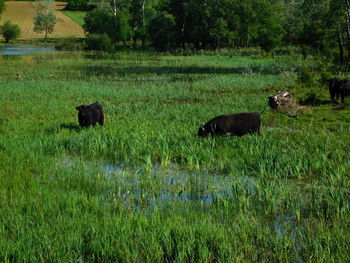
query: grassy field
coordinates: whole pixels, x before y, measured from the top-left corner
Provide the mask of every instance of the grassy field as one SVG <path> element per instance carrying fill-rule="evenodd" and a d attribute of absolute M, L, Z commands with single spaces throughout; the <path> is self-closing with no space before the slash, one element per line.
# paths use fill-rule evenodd
<path fill-rule="evenodd" d="M 28 261 L 33 262 L 212 262 L 349 262 L 350 226 L 350 161 L 348 153 L 350 149 L 350 112 L 348 103 L 340 107 L 329 102 L 326 87 L 318 85 L 306 87 L 299 84 L 296 69 L 301 65 L 314 63 L 290 57 L 256 58 L 237 56 L 160 56 L 150 53 L 122 53 L 109 57 L 88 53 L 56 53 L 46 56 L 4 57 L 0 58 L 0 209 L 0 262 Z M 200 138 L 196 136 L 198 127 L 216 115 L 240 112 L 263 111 L 262 136 Z M 272 112 L 267 108 L 267 96 L 281 90 L 289 90 L 299 99 L 305 99 L 311 90 L 320 102 L 320 106 L 309 106 L 292 118 L 284 114 Z M 106 126 L 83 129 L 78 127 L 76 106 L 98 101 L 105 106 Z"/>
<path fill-rule="evenodd" d="M 63 14 L 70 18 L 75 22 L 81 26 L 81 28 L 84 24 L 84 18 L 87 12 L 85 11 L 63 11 Z"/>
<path fill-rule="evenodd" d="M 33 7 L 33 2 L 23 1 L 6 1 L 5 5 L 6 7 L 5 11 L 1 17 L 0 24 L 2 24 L 6 21 L 10 21 L 15 24 L 19 25 L 21 29 L 21 34 L 20 39 L 24 39 L 43 38 L 45 33 L 35 33 L 33 30 L 34 27 L 33 22 L 35 11 Z M 62 37 L 84 37 L 84 31 L 80 25 L 75 22 L 70 18 L 62 13 L 61 10 L 65 7 L 66 3 L 62 2 L 56 2 L 56 9 L 55 13 L 58 19 L 58 21 L 55 26 L 54 31 L 49 37 L 59 38 Z"/>

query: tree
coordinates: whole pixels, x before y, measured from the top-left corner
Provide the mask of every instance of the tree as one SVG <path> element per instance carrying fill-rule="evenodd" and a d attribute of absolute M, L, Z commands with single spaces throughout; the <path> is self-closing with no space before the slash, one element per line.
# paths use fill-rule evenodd
<path fill-rule="evenodd" d="M 114 46 L 113 45 L 111 40 L 107 34 L 105 33 L 101 34 L 91 34 L 85 39 L 86 49 L 93 50 L 108 51 L 112 51 Z"/>
<path fill-rule="evenodd" d="M 132 33 L 129 23 L 130 14 L 126 8 L 118 9 L 116 15 L 116 16 L 109 10 L 106 8 L 97 8 L 89 12 L 88 12 L 84 19 L 84 29 L 87 33 L 94 34 L 107 34 L 110 39 L 111 39 L 114 44 L 117 41 L 125 41 L 129 39 Z"/>
<path fill-rule="evenodd" d="M 57 18 L 53 12 L 51 11 L 50 11 L 46 13 L 40 13 L 35 15 L 34 20 L 34 32 L 39 32 L 37 33 L 45 32 L 45 42 L 47 39 L 48 34 L 52 34 L 54 29 L 54 27 L 57 22 Z"/>
<path fill-rule="evenodd" d="M 174 17 L 166 12 L 162 12 L 156 16 L 150 23 L 149 28 L 149 32 L 151 40 L 153 45 L 157 51 L 163 51 L 167 49 L 169 45 L 173 42 L 174 38 L 174 30 L 175 22 Z"/>
<path fill-rule="evenodd" d="M 255 30 L 256 35 L 254 40 L 262 49 L 269 52 L 270 51 L 282 43 L 282 39 L 285 33 L 283 26 L 284 22 L 282 16 L 283 12 L 283 8 L 281 0 L 258 0 L 255 6 L 255 11 L 257 19 L 256 21 Z"/>
<path fill-rule="evenodd" d="M 5 9 L 5 0 L 0 0 L 0 16 L 1 18 L 1 14 Z"/>
<path fill-rule="evenodd" d="M 55 26 L 58 20 L 56 16 L 53 12 L 52 9 L 54 8 L 55 4 L 54 2 L 46 1 L 39 1 L 41 2 L 36 2 L 35 5 L 36 12 L 34 16 L 34 32 L 39 32 L 37 33 L 45 32 L 45 42 L 47 39 L 48 34 L 52 34 Z"/>
<path fill-rule="evenodd" d="M 13 24 L 9 21 L 7 21 L 1 26 L 0 27 L 0 32 L 4 38 L 6 43 L 10 42 L 9 41 L 17 39 L 20 35 L 21 31 L 19 26 L 17 24 Z"/>

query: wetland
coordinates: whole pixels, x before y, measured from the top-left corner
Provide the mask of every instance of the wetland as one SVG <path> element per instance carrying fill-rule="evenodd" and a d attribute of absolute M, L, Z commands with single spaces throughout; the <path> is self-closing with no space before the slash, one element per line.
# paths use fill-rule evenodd
<path fill-rule="evenodd" d="M 298 70 L 303 67 L 317 68 L 320 62 L 313 58 L 282 56 L 268 57 L 256 56 L 208 54 L 188 56 L 126 51 L 109 54 L 61 51 L 0 58 L 0 261 L 9 262 L 23 261 L 80 262 L 349 262 L 350 226 L 350 110 L 348 101 L 338 109 L 329 99 L 327 86 L 321 83 L 317 71 L 312 85 L 302 84 Z M 242 112 L 262 112 L 262 127 L 260 136 L 197 138 L 196 134 L 199 127 L 214 116 Z M 287 89 L 300 101 L 304 101 L 313 94 L 321 102 L 318 106 L 306 105 L 304 110 L 292 117 L 269 110 L 267 103 L 268 96 Z M 103 104 L 105 113 L 105 125 L 81 129 L 78 125 L 76 106 L 96 102 Z"/>

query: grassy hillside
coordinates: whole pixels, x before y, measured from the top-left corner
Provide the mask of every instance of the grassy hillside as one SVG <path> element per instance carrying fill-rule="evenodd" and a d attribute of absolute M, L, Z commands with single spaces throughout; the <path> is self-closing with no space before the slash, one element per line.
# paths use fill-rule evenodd
<path fill-rule="evenodd" d="M 27 261 L 34 262 L 349 262 L 350 226 L 350 158 L 350 112 L 348 103 L 341 107 L 330 103 L 326 87 L 318 85 L 300 88 L 294 70 L 296 65 L 306 65 L 308 61 L 285 57 L 267 58 L 253 58 L 236 56 L 159 56 L 155 54 L 131 53 L 120 53 L 112 57 L 102 57 L 98 54 L 84 53 L 66 53 L 11 59 L 0 58 L 0 151 L 0 261 L 7 262 Z M 216 115 L 263 110 L 262 134 L 258 136 L 198 138 L 196 134 L 199 126 Z M 281 90 L 288 90 L 301 99 L 311 90 L 321 102 L 321 106 L 307 107 L 295 117 L 270 111 L 267 105 L 267 96 Z M 82 129 L 78 127 L 76 106 L 97 101 L 103 104 L 106 116 L 106 125 Z"/>
<path fill-rule="evenodd" d="M 84 18 L 87 12 L 85 11 L 63 11 L 64 14 L 69 17 L 78 24 L 82 27 L 84 24 Z"/>
<path fill-rule="evenodd" d="M 6 7 L 5 12 L 2 14 L 0 22 L 1 24 L 8 20 L 15 24 L 19 25 L 22 33 L 20 39 L 44 38 L 44 33 L 35 33 L 33 30 L 34 26 L 33 23 L 33 19 L 35 12 L 32 2 L 18 1 L 6 1 Z M 67 3 L 61 2 L 56 2 L 56 9 L 55 13 L 58 18 L 58 22 L 55 26 L 53 34 L 50 35 L 50 37 L 68 37 L 72 36 L 77 37 L 84 37 L 84 32 L 80 25 L 75 22 L 70 18 L 63 14 L 61 11 Z"/>

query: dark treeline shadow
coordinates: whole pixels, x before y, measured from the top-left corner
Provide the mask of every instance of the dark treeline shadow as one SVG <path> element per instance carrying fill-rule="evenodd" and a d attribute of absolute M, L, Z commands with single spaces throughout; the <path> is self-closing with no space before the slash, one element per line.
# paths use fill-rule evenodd
<path fill-rule="evenodd" d="M 106 66 L 102 65 L 93 65 L 79 66 L 79 70 L 83 71 L 86 75 L 91 76 L 108 76 L 117 74 L 118 75 L 141 74 L 155 74 L 159 75 L 176 74 L 242 74 L 253 74 L 276 75 L 286 71 L 294 70 L 289 67 L 270 64 L 272 65 L 254 65 L 243 67 L 234 67 L 230 68 L 218 67 L 197 67 L 191 66 L 185 67 L 163 66 L 146 66 L 124 67 L 115 67 L 110 65 Z"/>

